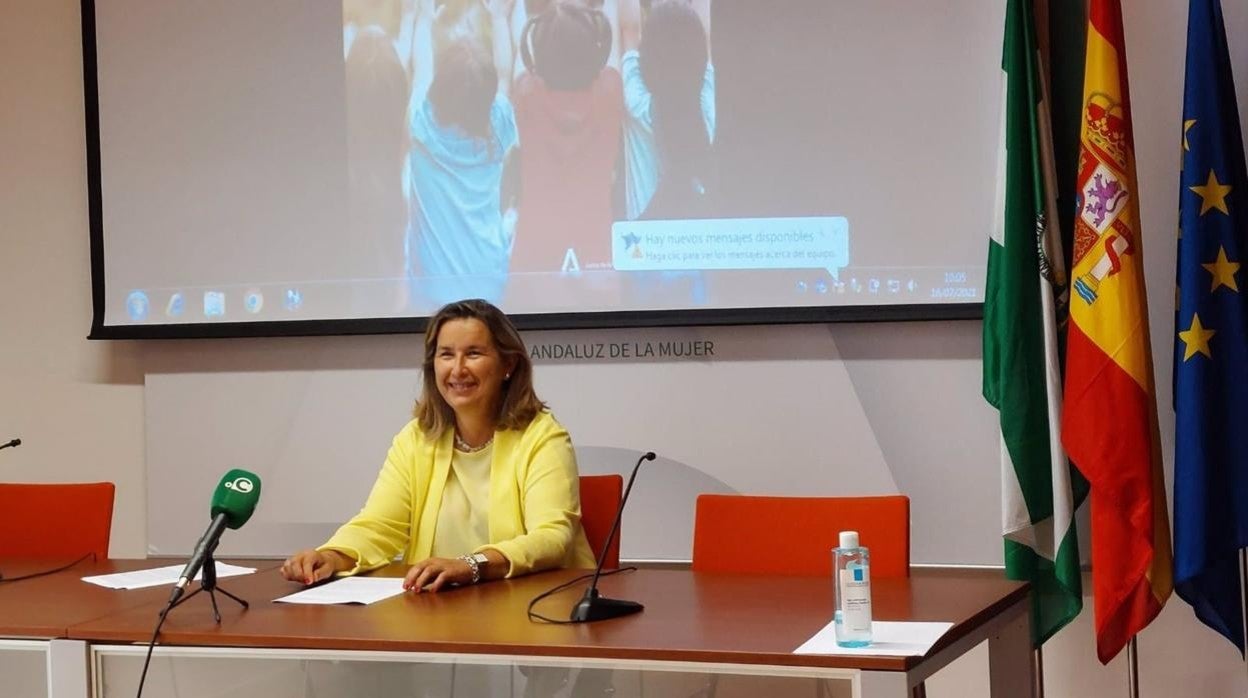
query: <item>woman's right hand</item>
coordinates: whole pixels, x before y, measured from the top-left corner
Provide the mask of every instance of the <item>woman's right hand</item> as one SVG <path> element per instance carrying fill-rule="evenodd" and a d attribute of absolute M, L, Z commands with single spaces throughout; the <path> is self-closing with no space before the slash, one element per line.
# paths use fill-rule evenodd
<path fill-rule="evenodd" d="M 281 574 L 287 580 L 310 585 L 328 578 L 336 572 L 350 569 L 355 566 L 355 562 L 342 553 L 330 550 L 321 551 L 315 550 L 304 550 L 293 555 L 284 562 L 281 568 Z"/>

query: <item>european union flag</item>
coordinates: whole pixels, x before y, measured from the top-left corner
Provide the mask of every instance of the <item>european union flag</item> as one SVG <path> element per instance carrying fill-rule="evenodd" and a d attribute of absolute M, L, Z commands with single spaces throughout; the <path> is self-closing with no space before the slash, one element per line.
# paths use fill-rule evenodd
<path fill-rule="evenodd" d="M 1248 248 L 1248 177 L 1220 0 L 1190 0 L 1183 119 L 1183 163 L 1180 188 L 1180 238 L 1178 248 L 1178 300 L 1174 368 L 1176 427 L 1174 506 L 1174 574 L 1176 591 L 1194 610 L 1197 617 L 1245 651 L 1238 552 L 1248 545 L 1248 308 L 1239 279 L 1242 259 Z"/>

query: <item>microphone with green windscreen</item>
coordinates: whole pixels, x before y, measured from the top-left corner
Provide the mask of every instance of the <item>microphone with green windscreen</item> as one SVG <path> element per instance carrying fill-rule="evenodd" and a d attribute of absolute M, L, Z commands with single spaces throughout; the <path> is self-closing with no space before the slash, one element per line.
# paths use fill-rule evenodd
<path fill-rule="evenodd" d="M 254 511 L 261 492 L 261 482 L 257 475 L 241 469 L 232 469 L 223 477 L 213 495 L 210 514 L 214 518 L 223 514 L 226 518 L 226 527 L 230 529 L 238 529 L 248 521 Z"/>
<path fill-rule="evenodd" d="M 210 512 L 213 520 L 207 530 L 199 540 L 171 593 L 169 604 L 174 604 L 180 599 L 189 583 L 201 569 L 205 562 L 215 549 L 225 528 L 238 529 L 249 520 L 254 511 L 260 495 L 261 485 L 259 477 L 253 473 L 239 469 L 232 469 L 225 474 L 213 494 Z"/>

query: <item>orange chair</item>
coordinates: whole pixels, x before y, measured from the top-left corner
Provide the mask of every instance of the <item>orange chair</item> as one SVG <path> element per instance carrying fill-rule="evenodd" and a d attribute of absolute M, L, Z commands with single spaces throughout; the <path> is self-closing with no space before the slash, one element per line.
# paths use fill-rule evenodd
<path fill-rule="evenodd" d="M 114 483 L 102 482 L 82 484 L 34 484 L 0 483 L 0 557 L 39 559 L 72 558 L 93 553 L 97 559 L 107 559 L 115 490 Z"/>
<path fill-rule="evenodd" d="M 623 486 L 623 477 L 617 474 L 604 475 L 581 476 L 579 484 L 583 528 L 596 560 L 600 557 L 620 503 Z M 618 532 L 607 553 L 604 569 L 619 568 L 619 558 L 620 536 Z"/>
<path fill-rule="evenodd" d="M 843 530 L 859 531 L 861 543 L 870 549 L 872 575 L 876 577 L 909 577 L 909 499 L 904 496 L 848 497 L 785 497 L 701 494 L 696 501 L 692 569 L 696 571 L 770 574 L 775 575 L 832 575 L 831 549 L 838 546 L 838 533 Z"/>
<path fill-rule="evenodd" d="M 862 544 L 870 550 L 872 577 L 909 577 L 910 541 L 909 499 L 905 496 L 845 497 L 787 497 L 703 494 L 696 500 L 692 569 L 703 572 L 756 573 L 774 575 L 832 575 L 832 549 L 839 545 L 839 531 L 857 530 Z M 718 695 L 719 677 L 713 674 L 700 694 L 711 697 Z M 926 698 L 925 685 L 919 683 L 911 692 L 912 698 Z M 824 696 L 825 686 L 818 683 L 815 695 Z"/>

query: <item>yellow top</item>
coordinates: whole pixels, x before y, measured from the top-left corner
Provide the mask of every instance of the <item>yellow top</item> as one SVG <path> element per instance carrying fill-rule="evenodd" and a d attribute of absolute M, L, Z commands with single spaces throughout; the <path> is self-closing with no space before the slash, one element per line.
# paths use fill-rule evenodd
<path fill-rule="evenodd" d="M 503 430 L 495 432 L 489 473 L 488 542 L 474 550 L 496 549 L 511 562 L 507 577 L 558 567 L 594 568 L 595 562 L 580 523 L 579 478 L 574 453 L 568 433 L 549 412 L 541 412 L 522 430 Z M 396 436 L 364 508 L 318 549 L 338 550 L 357 560 L 357 566 L 344 574 L 352 574 L 384 566 L 400 554 L 408 565 L 432 556 L 436 529 L 453 458 L 453 431 L 449 429 L 438 438 L 426 438 L 413 420 Z"/>
<path fill-rule="evenodd" d="M 489 543 L 488 519 L 490 474 L 493 449 L 491 444 L 485 448 L 471 453 L 454 450 L 451 460 L 451 466 L 444 489 L 433 541 L 432 557 L 454 558 L 469 553 Z"/>

